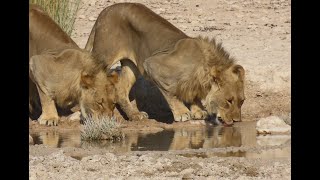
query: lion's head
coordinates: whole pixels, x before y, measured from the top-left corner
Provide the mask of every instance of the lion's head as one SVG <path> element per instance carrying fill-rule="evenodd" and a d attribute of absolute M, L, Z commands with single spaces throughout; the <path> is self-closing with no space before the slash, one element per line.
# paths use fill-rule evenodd
<path fill-rule="evenodd" d="M 209 115 L 213 116 L 217 115 L 225 124 L 230 125 L 235 121 L 241 121 L 241 107 L 245 99 L 244 92 L 244 83 L 245 69 L 240 65 L 236 64 L 234 59 L 224 49 L 221 43 L 216 43 L 215 39 L 210 40 L 207 38 L 197 37 L 199 38 L 189 38 L 183 39 L 176 43 L 175 48 L 172 52 L 158 57 L 158 59 L 149 60 L 144 66 L 147 71 L 161 88 L 177 96 L 182 101 L 191 104 L 202 99 L 206 101 L 205 105 Z"/>
<path fill-rule="evenodd" d="M 216 43 L 215 39 L 202 38 L 198 38 L 204 59 L 205 64 L 204 71 L 206 73 L 197 73 L 201 74 L 199 81 L 210 82 L 211 87 L 207 86 L 208 88 L 208 92 L 205 97 L 206 103 L 206 108 L 210 116 L 211 115 L 216 115 L 218 119 L 223 121 L 224 124 L 231 125 L 235 121 L 241 121 L 241 107 L 245 99 L 244 90 L 244 84 L 245 72 L 244 68 L 240 65 L 236 64 L 234 59 L 230 56 L 228 52 L 224 50 L 221 43 Z"/>
<path fill-rule="evenodd" d="M 30 60 L 29 77 L 43 93 L 54 100 L 57 105 L 63 109 L 72 106 L 76 103 L 79 103 L 81 111 L 83 117 L 94 116 L 112 116 L 115 105 L 115 85 L 118 81 L 118 76 L 117 72 L 114 72 L 107 74 L 102 66 L 98 62 L 97 64 L 89 52 L 75 48 L 62 48 L 60 49 L 51 49 L 46 51 L 39 55 L 32 56 Z M 42 103 L 42 111 L 46 110 L 46 103 Z"/>
<path fill-rule="evenodd" d="M 232 65 L 224 71 L 220 73 L 220 75 L 215 78 L 215 83 L 212 87 L 206 98 L 207 109 L 210 114 L 216 113 L 217 117 L 223 120 L 223 122 L 229 125 L 233 123 L 233 121 L 241 121 L 241 107 L 245 99 L 244 90 L 244 70 L 242 66 L 238 65 Z"/>
<path fill-rule="evenodd" d="M 108 116 L 110 117 L 113 116 L 113 112 L 115 107 L 115 85 L 118 81 L 118 76 L 117 72 L 112 72 L 108 74 L 104 71 L 100 71 L 94 76 L 90 75 L 86 73 L 82 73 L 81 78 L 81 97 L 79 102 L 83 118 L 91 117 Z"/>

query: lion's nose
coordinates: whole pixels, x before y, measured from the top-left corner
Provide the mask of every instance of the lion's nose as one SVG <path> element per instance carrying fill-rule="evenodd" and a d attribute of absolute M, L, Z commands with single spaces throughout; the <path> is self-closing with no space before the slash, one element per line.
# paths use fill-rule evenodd
<path fill-rule="evenodd" d="M 224 126 L 232 126 L 234 121 L 232 120 L 226 120 L 222 119 L 219 115 L 217 118 Z"/>
<path fill-rule="evenodd" d="M 229 121 L 224 121 L 224 125 L 227 126 L 232 126 L 233 124 L 233 120 Z"/>
<path fill-rule="evenodd" d="M 241 118 L 234 118 L 233 121 L 237 122 L 241 122 Z"/>

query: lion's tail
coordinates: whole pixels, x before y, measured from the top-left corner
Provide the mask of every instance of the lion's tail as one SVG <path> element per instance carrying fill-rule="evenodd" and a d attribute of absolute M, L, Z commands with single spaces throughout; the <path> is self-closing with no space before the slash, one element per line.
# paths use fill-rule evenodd
<path fill-rule="evenodd" d="M 95 31 L 96 23 L 95 23 L 92 29 L 87 42 L 85 47 L 85 51 L 86 50 L 90 52 L 92 49 L 95 35 Z"/>

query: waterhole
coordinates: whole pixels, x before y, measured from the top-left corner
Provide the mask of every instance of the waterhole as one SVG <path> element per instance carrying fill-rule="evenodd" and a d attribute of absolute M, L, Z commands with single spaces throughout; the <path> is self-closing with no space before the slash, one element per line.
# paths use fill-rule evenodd
<path fill-rule="evenodd" d="M 275 148 L 269 149 L 264 147 L 276 147 L 291 141 L 291 135 L 257 135 L 254 122 L 245 122 L 235 124 L 233 127 L 213 126 L 207 126 L 191 128 L 177 128 L 165 129 L 159 132 L 125 132 L 125 138 L 120 141 L 97 141 L 91 142 L 85 141 L 81 141 L 79 130 L 61 131 L 31 131 L 30 134 L 33 138 L 35 144 L 44 144 L 53 147 L 82 147 L 86 148 L 95 147 L 103 148 L 119 153 L 133 151 L 164 151 L 200 149 L 201 153 L 189 153 L 182 155 L 186 157 L 202 157 L 204 158 L 213 156 L 228 157 L 247 157 L 260 158 L 287 157 L 291 156 L 291 146 L 283 148 Z M 229 149 L 233 147 L 236 148 L 238 147 L 246 149 L 261 147 L 263 150 L 255 151 L 240 150 L 224 151 L 221 148 Z M 217 152 L 208 151 L 213 149 L 221 149 Z"/>

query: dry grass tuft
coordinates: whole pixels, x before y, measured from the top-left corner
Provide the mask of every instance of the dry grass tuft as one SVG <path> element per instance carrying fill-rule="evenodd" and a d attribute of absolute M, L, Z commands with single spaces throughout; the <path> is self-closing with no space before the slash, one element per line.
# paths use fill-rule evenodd
<path fill-rule="evenodd" d="M 94 118 L 90 117 L 84 120 L 84 127 L 82 131 L 81 132 L 81 140 L 89 141 L 96 140 L 119 140 L 123 139 L 124 136 L 120 129 L 120 124 L 114 117 L 108 118 L 110 117 L 101 117 L 93 119 Z"/>

